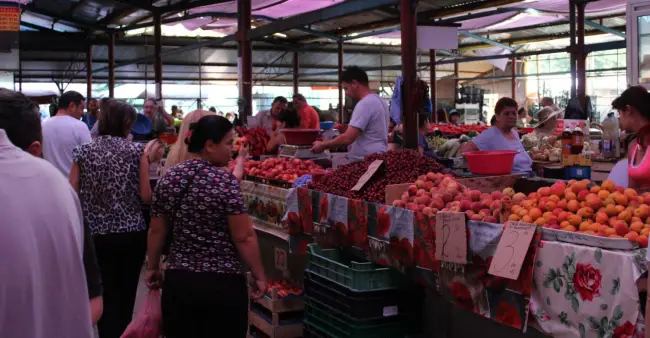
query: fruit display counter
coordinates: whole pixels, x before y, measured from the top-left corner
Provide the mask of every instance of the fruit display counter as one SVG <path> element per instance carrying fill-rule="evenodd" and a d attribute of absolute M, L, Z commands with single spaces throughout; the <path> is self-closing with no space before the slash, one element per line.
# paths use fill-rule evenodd
<path fill-rule="evenodd" d="M 518 177 L 460 180 L 439 172 L 416 173 L 409 183 L 395 186 L 397 191 L 385 187 L 364 192 L 349 191 L 354 182 L 348 185 L 338 184 L 336 170 L 308 188 L 297 188 L 289 192 L 285 217 L 292 236 L 301 244 L 291 247 L 297 252 L 306 247 L 306 242 L 315 241 L 324 247 L 351 247 L 377 265 L 395 268 L 441 294 L 443 298 L 466 310 L 523 332 L 530 326 L 555 337 L 597 337 L 614 336 L 622 332 L 631 335 L 643 328 L 636 282 L 647 269 L 645 262 L 647 237 L 650 227 L 649 195 L 619 188 L 608 182 L 596 186 L 588 181 L 549 182 L 533 191 L 517 191 L 512 187 L 521 187 Z M 504 231 L 511 222 L 528 222 L 537 226 L 523 257 L 519 274 L 513 280 L 488 273 Z M 464 213 L 466 253 L 462 264 L 441 262 L 436 255 L 436 216 L 443 212 Z M 364 189 L 372 187 L 373 177 Z"/>

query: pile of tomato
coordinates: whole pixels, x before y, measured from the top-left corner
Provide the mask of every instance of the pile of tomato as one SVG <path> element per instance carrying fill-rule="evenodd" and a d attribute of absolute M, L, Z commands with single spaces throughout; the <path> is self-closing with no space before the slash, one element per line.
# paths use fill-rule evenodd
<path fill-rule="evenodd" d="M 485 130 L 490 127 L 483 125 L 461 125 L 457 126 L 449 124 L 430 124 L 430 131 L 435 131 L 436 129 L 447 135 L 458 135 L 469 134 L 474 132 L 479 134 Z"/>

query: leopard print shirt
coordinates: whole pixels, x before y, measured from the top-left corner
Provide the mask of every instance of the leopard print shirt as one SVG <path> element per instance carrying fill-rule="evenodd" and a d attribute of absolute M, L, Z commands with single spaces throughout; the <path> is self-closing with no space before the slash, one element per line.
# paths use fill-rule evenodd
<path fill-rule="evenodd" d="M 231 239 L 228 224 L 228 216 L 247 213 L 241 194 L 239 183 L 233 174 L 226 170 L 217 167 L 205 160 L 191 159 L 180 163 L 168 169 L 155 187 L 152 204 L 151 217 L 165 217 L 173 226 L 173 236 L 166 269 L 196 272 L 210 272 L 236 274 L 242 273 L 242 264 L 238 253 Z"/>
<path fill-rule="evenodd" d="M 73 161 L 78 164 L 80 171 L 79 183 L 80 187 L 79 195 L 81 202 L 85 221 L 93 235 L 115 233 L 146 231 L 146 225 L 141 208 L 141 201 L 139 193 L 139 176 L 140 158 L 144 150 L 141 144 L 131 142 L 122 137 L 100 136 L 93 141 L 76 147 L 73 152 Z"/>

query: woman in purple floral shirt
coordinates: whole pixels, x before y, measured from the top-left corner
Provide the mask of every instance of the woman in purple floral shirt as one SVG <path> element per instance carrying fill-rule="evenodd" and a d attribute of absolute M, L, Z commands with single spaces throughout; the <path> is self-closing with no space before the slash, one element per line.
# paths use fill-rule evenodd
<path fill-rule="evenodd" d="M 193 158 L 180 163 L 168 169 L 155 188 L 152 205 L 152 217 L 148 241 L 148 261 L 146 281 L 150 288 L 163 287 L 162 306 L 164 331 L 167 338 L 185 337 L 246 337 L 248 322 L 247 315 L 248 299 L 246 282 L 243 272 L 243 262 L 247 265 L 255 280 L 253 297 L 260 297 L 267 289 L 256 236 L 244 205 L 238 181 L 233 174 L 221 167 L 226 166 L 232 153 L 233 126 L 226 118 L 217 116 L 204 116 L 198 122 L 191 125 L 185 141 Z M 172 242 L 165 273 L 165 279 L 161 286 L 162 275 L 159 269 L 159 262 L 166 234 L 172 223 L 173 227 Z"/>

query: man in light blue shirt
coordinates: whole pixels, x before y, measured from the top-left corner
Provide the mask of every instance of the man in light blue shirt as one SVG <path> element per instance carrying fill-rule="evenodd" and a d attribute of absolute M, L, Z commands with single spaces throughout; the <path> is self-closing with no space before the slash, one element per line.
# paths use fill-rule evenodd
<path fill-rule="evenodd" d="M 463 145 L 461 149 L 461 153 L 473 151 L 500 150 L 513 150 L 518 151 L 514 159 L 513 172 L 532 172 L 532 160 L 527 153 L 520 141 L 518 133 L 515 129 L 517 121 L 517 112 L 518 106 L 515 100 L 505 97 L 499 100 L 495 107 L 496 124 L 484 131 L 478 136 Z"/>
<path fill-rule="evenodd" d="M 317 153 L 334 148 L 351 145 L 348 155 L 349 161 L 360 161 L 368 154 L 386 152 L 388 148 L 388 129 L 389 113 L 387 103 L 383 100 L 369 88 L 368 76 L 365 71 L 358 67 L 352 65 L 342 75 L 342 84 L 348 97 L 354 100 L 360 100 L 353 112 L 349 126 L 343 134 L 329 141 L 315 141 L 311 151 Z"/>

